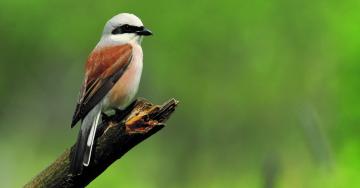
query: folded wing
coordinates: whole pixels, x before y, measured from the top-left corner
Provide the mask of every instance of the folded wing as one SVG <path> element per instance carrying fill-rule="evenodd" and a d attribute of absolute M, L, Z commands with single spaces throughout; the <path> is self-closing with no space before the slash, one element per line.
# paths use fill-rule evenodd
<path fill-rule="evenodd" d="M 121 45 L 109 47 L 104 48 L 99 50 L 95 50 L 90 56 L 87 61 L 86 65 L 86 69 L 84 82 L 80 90 L 79 100 L 78 100 L 71 124 L 72 128 L 78 121 L 83 119 L 106 95 L 120 78 L 123 74 L 129 64 L 130 64 L 132 56 L 132 47 L 128 44 L 124 44 L 126 45 Z"/>

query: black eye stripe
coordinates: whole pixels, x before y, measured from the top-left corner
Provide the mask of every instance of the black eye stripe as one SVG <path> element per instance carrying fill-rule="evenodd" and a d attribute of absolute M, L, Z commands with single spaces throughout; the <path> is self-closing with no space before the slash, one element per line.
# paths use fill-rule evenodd
<path fill-rule="evenodd" d="M 126 24 L 122 25 L 121 25 L 115 28 L 112 32 L 112 34 L 116 34 L 129 33 L 135 33 L 135 32 L 143 30 L 145 28 L 142 26 L 133 26 Z"/>
<path fill-rule="evenodd" d="M 120 27 L 115 28 L 111 33 L 114 34 L 121 34 L 122 32 Z"/>

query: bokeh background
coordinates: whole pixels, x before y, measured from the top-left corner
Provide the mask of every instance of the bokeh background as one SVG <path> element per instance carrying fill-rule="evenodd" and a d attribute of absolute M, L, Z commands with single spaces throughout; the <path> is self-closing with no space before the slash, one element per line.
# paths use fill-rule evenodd
<path fill-rule="evenodd" d="M 86 58 L 99 39 L 105 22 L 119 12 L 131 12 L 137 14 L 156 35 L 143 41 L 145 59 L 143 77 L 138 95 L 160 104 L 173 96 L 182 102 L 164 129 L 132 150 L 88 186 L 91 187 L 173 188 L 222 187 L 276 187 L 309 188 L 326 187 L 331 188 L 360 187 L 360 140 L 359 136 L 360 110 L 360 0 L 336 1 L 241 0 L 207 1 L 202 0 L 182 1 L 141 1 L 119 0 L 90 1 L 0 0 L 0 177 L 1 187 L 19 187 L 23 185 L 55 159 L 64 149 L 75 143 L 78 127 L 70 130 L 70 122 L 83 76 L 83 68 Z"/>

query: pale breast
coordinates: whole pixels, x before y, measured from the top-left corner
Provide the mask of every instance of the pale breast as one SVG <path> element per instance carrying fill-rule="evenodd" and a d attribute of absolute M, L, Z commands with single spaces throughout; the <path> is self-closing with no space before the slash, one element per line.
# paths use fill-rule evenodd
<path fill-rule="evenodd" d="M 137 92 L 140 81 L 142 71 L 143 63 L 143 53 L 141 47 L 137 44 L 132 44 L 133 49 L 131 61 L 126 70 L 119 80 L 116 83 L 113 88 L 112 88 L 104 99 L 103 104 L 103 109 L 115 108 L 122 109 L 126 108 L 131 102 L 135 96 Z"/>

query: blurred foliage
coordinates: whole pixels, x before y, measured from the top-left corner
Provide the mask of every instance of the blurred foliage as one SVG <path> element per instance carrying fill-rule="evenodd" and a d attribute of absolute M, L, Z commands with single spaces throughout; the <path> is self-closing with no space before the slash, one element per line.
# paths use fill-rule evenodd
<path fill-rule="evenodd" d="M 89 187 L 131 187 L 135 188 L 188 187 L 307 187 L 359 187 L 360 153 L 359 125 L 360 119 L 360 52 L 360 1 L 355 0 L 341 1 L 311 1 L 263 0 L 241 1 L 230 0 L 218 1 L 129 1 L 94 1 L 0 0 L 0 11 L 0 111 L 0 175 L 1 187 L 20 187 L 51 162 L 67 147 L 74 143 L 78 128 L 70 129 L 70 121 L 83 75 L 83 65 L 88 55 L 99 39 L 103 26 L 108 19 L 120 12 L 133 12 L 156 34 L 144 40 L 143 45 L 145 56 L 143 77 L 138 95 L 160 103 L 174 96 L 181 101 L 179 108 L 163 131 L 138 146 L 91 183 Z"/>

